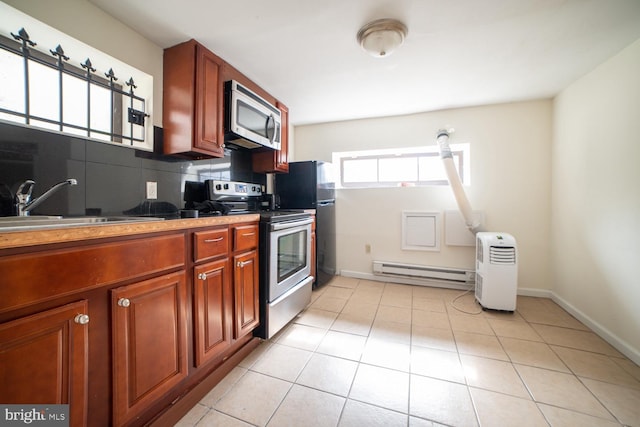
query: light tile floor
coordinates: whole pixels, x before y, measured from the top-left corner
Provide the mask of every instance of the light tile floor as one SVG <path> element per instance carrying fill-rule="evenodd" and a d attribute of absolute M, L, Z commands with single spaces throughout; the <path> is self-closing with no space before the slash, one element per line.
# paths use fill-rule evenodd
<path fill-rule="evenodd" d="M 640 426 L 640 368 L 549 299 L 518 297 L 516 312 L 512 314 L 479 310 L 472 294 L 467 294 L 452 302 L 462 292 L 448 289 L 412 286 L 337 277 L 315 292 L 310 306 L 273 339 L 264 342 L 237 367 L 179 422 L 178 426 L 408 426 L 412 427 L 445 425 L 458 426 Z"/>

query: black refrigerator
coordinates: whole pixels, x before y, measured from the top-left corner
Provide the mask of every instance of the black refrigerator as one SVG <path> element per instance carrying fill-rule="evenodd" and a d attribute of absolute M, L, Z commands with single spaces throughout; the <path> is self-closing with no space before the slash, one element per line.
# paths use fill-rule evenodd
<path fill-rule="evenodd" d="M 289 162 L 289 174 L 276 174 L 275 190 L 279 203 L 279 209 L 316 209 L 316 280 L 314 287 L 319 286 L 329 281 L 336 273 L 336 232 L 335 209 L 335 186 L 332 163 L 318 161 Z"/>

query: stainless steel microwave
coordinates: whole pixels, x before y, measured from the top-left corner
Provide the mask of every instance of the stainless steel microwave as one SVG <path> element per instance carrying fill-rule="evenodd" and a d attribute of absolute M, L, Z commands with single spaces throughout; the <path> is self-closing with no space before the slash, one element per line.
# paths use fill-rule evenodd
<path fill-rule="evenodd" d="M 225 82 L 225 142 L 248 148 L 267 147 L 279 151 L 281 144 L 281 113 L 279 109 L 243 85 L 234 80 Z"/>

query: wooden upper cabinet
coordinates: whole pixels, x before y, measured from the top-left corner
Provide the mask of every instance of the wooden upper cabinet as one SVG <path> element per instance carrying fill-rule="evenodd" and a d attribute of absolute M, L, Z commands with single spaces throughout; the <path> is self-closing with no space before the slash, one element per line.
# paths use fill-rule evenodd
<path fill-rule="evenodd" d="M 188 375 L 187 318 L 186 307 L 187 301 L 185 273 L 183 271 L 117 288 L 111 291 L 113 359 L 113 425 L 125 425 L 136 419 L 152 404 L 167 394 Z"/>
<path fill-rule="evenodd" d="M 281 145 L 281 149 L 275 152 L 276 158 L 276 162 L 275 172 L 288 172 L 289 169 L 288 164 L 288 150 L 289 146 L 288 142 L 289 138 L 289 109 L 284 104 L 277 102 L 277 106 L 280 110 L 282 114 L 281 119 L 282 126 Z"/>
<path fill-rule="evenodd" d="M 281 112 L 281 150 L 272 150 L 264 148 L 255 149 L 252 154 L 253 171 L 257 173 L 278 172 L 288 172 L 289 109 L 240 72 L 193 39 L 175 46 L 165 49 L 163 64 L 163 153 L 193 158 L 224 157 L 224 81 L 236 80 L 279 108 Z"/>
<path fill-rule="evenodd" d="M 88 304 L 86 300 L 80 301 L 5 323 L 0 325 L 0 376 L 2 383 L 0 390 L 0 401 L 4 404 L 70 404 L 70 426 L 82 426 L 87 424 L 88 374 L 88 317 L 81 318 L 82 314 L 88 316 Z"/>
<path fill-rule="evenodd" d="M 222 71 L 223 61 L 218 57 L 194 40 L 189 41 L 164 50 L 163 66 L 163 112 L 164 144 L 163 149 L 165 154 L 176 154 L 191 158 L 224 157 L 224 124 L 223 120 L 224 94 Z"/>
<path fill-rule="evenodd" d="M 257 151 L 252 154 L 252 168 L 255 173 L 272 173 L 274 172 L 287 173 L 289 169 L 288 164 L 288 148 L 289 126 L 289 109 L 283 104 L 277 101 L 276 105 L 281 112 L 281 146 L 280 150 Z"/>
<path fill-rule="evenodd" d="M 222 60 L 203 47 L 198 45 L 196 49 L 197 57 L 196 62 L 197 66 L 196 77 L 196 113 L 194 146 L 199 149 L 215 153 L 216 156 L 223 157 L 224 153 L 224 119 L 223 115 L 224 107 L 224 93 L 223 82 L 221 78 Z"/>

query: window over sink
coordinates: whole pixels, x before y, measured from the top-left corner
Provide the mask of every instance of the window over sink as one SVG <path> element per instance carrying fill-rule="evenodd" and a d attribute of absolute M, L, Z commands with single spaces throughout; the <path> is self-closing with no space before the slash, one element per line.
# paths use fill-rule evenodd
<path fill-rule="evenodd" d="M 0 2 L 0 117 L 2 121 L 58 132 L 149 151 L 153 150 L 153 123 L 152 119 L 153 77 L 67 35 L 7 5 Z"/>

